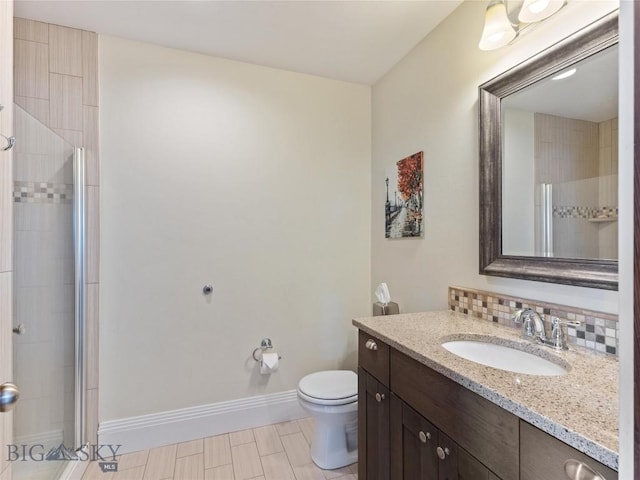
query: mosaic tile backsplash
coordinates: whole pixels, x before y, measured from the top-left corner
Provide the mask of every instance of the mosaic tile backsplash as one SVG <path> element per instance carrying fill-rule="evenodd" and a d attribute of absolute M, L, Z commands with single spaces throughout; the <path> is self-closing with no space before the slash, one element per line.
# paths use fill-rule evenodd
<path fill-rule="evenodd" d="M 567 343 L 579 346 L 601 353 L 617 356 L 618 350 L 618 319 L 617 315 L 587 310 L 533 300 L 519 298 L 461 287 L 453 286 L 449 288 L 448 302 L 450 310 L 497 323 L 512 328 L 522 328 L 512 320 L 512 313 L 516 310 L 522 308 L 531 308 L 538 312 L 543 317 L 548 332 L 550 329 L 549 317 L 553 316 L 566 320 L 576 320 L 581 322 L 580 327 L 567 326 Z"/>

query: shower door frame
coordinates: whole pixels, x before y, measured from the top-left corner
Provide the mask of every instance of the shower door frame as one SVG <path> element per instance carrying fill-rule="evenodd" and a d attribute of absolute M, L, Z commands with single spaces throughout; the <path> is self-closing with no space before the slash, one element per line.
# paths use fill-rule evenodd
<path fill-rule="evenodd" d="M 85 353 L 86 331 L 86 173 L 85 148 L 75 146 L 73 159 L 74 179 L 73 212 L 74 244 L 74 265 L 75 277 L 74 281 L 75 299 L 75 434 L 75 448 L 82 448 L 85 444 L 86 432 L 84 427 L 86 411 L 85 390 L 86 381 L 85 374 L 86 357 Z"/>

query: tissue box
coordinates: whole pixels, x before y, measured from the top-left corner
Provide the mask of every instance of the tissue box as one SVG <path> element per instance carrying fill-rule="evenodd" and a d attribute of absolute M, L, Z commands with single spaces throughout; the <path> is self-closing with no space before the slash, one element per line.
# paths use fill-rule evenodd
<path fill-rule="evenodd" d="M 373 316 L 381 316 L 399 314 L 399 305 L 395 302 L 389 302 L 386 306 L 376 301 L 373 305 Z"/>

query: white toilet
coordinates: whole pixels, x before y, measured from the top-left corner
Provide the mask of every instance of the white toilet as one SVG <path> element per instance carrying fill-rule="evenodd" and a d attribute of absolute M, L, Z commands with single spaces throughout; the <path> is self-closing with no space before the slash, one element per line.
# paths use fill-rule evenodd
<path fill-rule="evenodd" d="M 303 409 L 315 417 L 315 431 L 311 446 L 311 457 L 315 464 L 323 469 L 337 469 L 357 462 L 357 431 L 358 387 L 357 376 L 353 371 L 345 370 L 333 370 L 313 373 L 306 376 L 300 380 L 297 390 L 298 399 Z"/>

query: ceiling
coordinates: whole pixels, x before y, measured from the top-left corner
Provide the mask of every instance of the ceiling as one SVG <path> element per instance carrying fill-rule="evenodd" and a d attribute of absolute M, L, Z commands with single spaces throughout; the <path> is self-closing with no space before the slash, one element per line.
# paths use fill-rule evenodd
<path fill-rule="evenodd" d="M 251 1 L 131 0 L 127 1 L 105 0 L 15 0 L 15 16 L 181 49 L 251 63 L 358 83 L 373 84 L 401 59 L 423 38 L 460 4 L 462 0 L 380 1 Z"/>
<path fill-rule="evenodd" d="M 502 103 L 503 108 L 511 108 L 594 122 L 600 122 L 618 117 L 618 49 L 616 45 L 594 55 L 574 65 L 578 69 L 573 76 L 560 80 L 544 79 L 527 88 L 505 98 Z"/>

